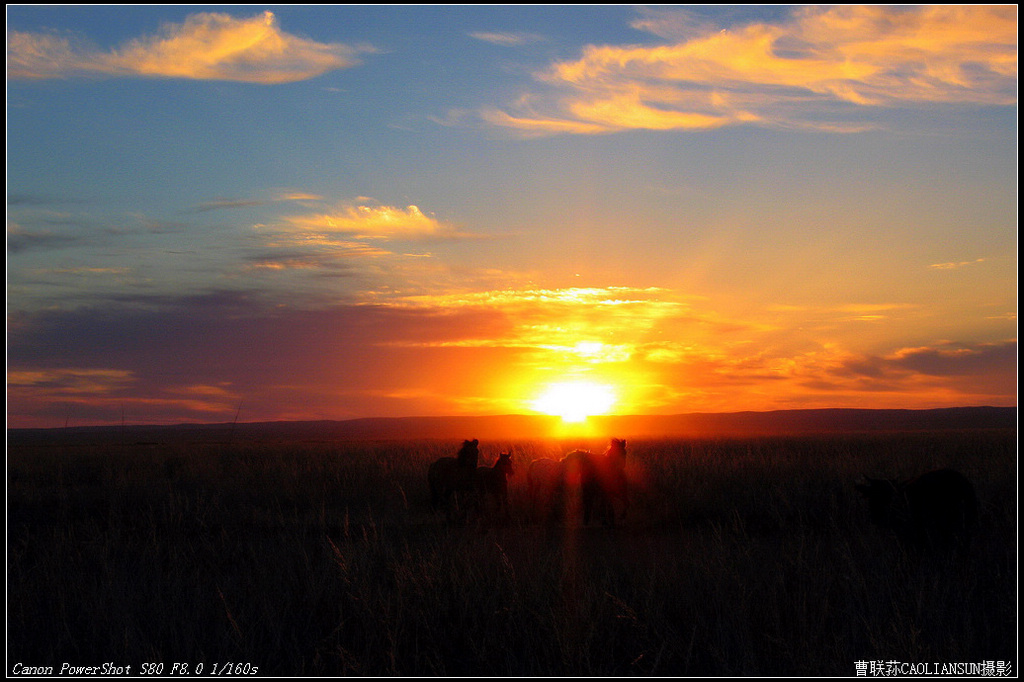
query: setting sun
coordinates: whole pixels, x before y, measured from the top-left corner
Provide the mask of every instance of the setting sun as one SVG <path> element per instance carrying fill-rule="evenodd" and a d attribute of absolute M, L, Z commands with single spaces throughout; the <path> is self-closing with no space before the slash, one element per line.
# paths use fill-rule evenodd
<path fill-rule="evenodd" d="M 547 387 L 543 394 L 532 403 L 534 409 L 545 414 L 560 416 L 565 422 L 583 422 L 588 416 L 606 414 L 615 403 L 616 397 L 612 388 L 606 385 L 585 381 L 577 381 L 552 384 Z"/>

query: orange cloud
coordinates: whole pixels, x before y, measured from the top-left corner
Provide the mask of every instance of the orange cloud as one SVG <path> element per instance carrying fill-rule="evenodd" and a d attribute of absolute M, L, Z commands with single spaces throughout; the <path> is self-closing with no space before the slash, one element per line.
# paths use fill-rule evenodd
<path fill-rule="evenodd" d="M 75 43 L 65 37 L 33 33 L 15 32 L 8 33 L 8 78 L 54 78 L 78 75 L 137 76 L 237 81 L 264 84 L 279 84 L 309 79 L 335 69 L 347 68 L 357 64 L 356 54 L 370 50 L 337 43 L 320 43 L 282 32 L 272 11 L 255 17 L 240 19 L 222 13 L 202 13 L 191 15 L 181 24 L 165 24 L 157 35 L 133 40 L 109 53 Z"/>
<path fill-rule="evenodd" d="M 826 120 L 822 115 L 838 106 L 874 107 L 948 103 L 1011 105 L 1016 103 L 1017 27 L 1015 6 L 973 6 L 905 7 L 876 6 L 805 7 L 797 10 L 789 22 L 777 25 L 755 24 L 714 32 L 689 28 L 678 42 L 654 46 L 588 46 L 577 60 L 554 63 L 537 78 L 554 89 L 550 97 L 524 96 L 509 112 L 490 109 L 482 114 L 486 121 L 530 133 L 605 133 L 631 129 L 696 130 L 750 122 L 780 125 L 798 125 L 833 131 L 865 130 L 865 124 Z M 663 36 L 682 31 L 667 14 L 634 25 Z"/>
<path fill-rule="evenodd" d="M 221 385 L 190 385 L 168 389 L 172 392 L 202 397 L 215 398 L 221 398 L 233 400 L 238 400 L 240 396 Z"/>
<path fill-rule="evenodd" d="M 342 207 L 336 211 L 288 217 L 284 219 L 291 229 L 312 233 L 344 234 L 366 239 L 386 239 L 448 237 L 455 235 L 452 227 L 426 214 L 417 206 L 411 205 L 403 209 L 399 207 L 355 205 Z"/>
<path fill-rule="evenodd" d="M 132 373 L 124 370 L 112 369 L 73 368 L 69 369 L 30 369 L 8 370 L 7 377 L 8 389 L 35 389 L 44 390 L 54 394 L 80 394 L 97 395 L 113 393 L 134 383 L 135 379 Z"/>
<path fill-rule="evenodd" d="M 666 388 L 655 378 L 669 364 L 722 352 L 711 348 L 707 341 L 722 324 L 713 313 L 695 313 L 686 298 L 659 288 L 593 287 L 554 289 L 512 289 L 411 296 L 389 299 L 384 305 L 397 311 L 451 320 L 447 336 L 395 338 L 386 344 L 390 347 L 467 353 L 504 352 L 502 363 L 487 370 L 501 390 L 509 410 L 519 409 L 533 399 L 539 386 L 569 379 L 589 380 L 619 387 L 622 393 L 621 410 L 638 409 L 638 405 L 650 405 Z M 454 334 L 455 320 L 474 321 L 472 326 L 461 325 Z M 685 344 L 665 339 L 688 334 Z"/>
<path fill-rule="evenodd" d="M 495 108 L 486 108 L 481 111 L 481 116 L 485 122 L 502 127 L 514 128 L 525 134 L 539 136 L 564 133 L 577 134 L 599 134 L 612 132 L 611 128 L 599 124 L 567 119 L 549 118 L 541 114 L 516 116 Z"/>
<path fill-rule="evenodd" d="M 511 410 L 520 408 L 537 387 L 558 380 L 588 380 L 615 386 L 622 398 L 618 410 L 643 412 L 653 410 L 707 411 L 848 405 L 933 407 L 963 404 L 1005 404 L 1012 392 L 1015 344 L 1002 344 L 908 349 L 881 356 L 856 352 L 843 342 L 827 340 L 844 329 L 914 310 L 913 306 L 896 303 L 850 304 L 830 308 L 777 310 L 785 319 L 732 319 L 668 290 L 625 288 L 515 289 L 400 297 L 384 305 L 411 314 L 428 314 L 452 333 L 444 336 L 395 338 L 383 345 L 412 352 L 476 353 L 507 351 L 503 365 L 490 368 Z M 809 323 L 830 327 L 821 339 L 793 339 L 788 330 Z M 491 323 L 483 325 L 473 311 L 493 311 Z"/>
<path fill-rule="evenodd" d="M 741 311 L 730 314 L 721 303 L 661 289 L 614 287 L 548 289 L 523 287 L 413 296 L 384 291 L 365 295 L 361 303 L 318 308 L 262 302 L 248 293 L 182 297 L 178 306 L 112 308 L 108 311 L 57 309 L 13 317 L 9 342 L 8 419 L 21 426 L 96 423 L 233 420 L 244 397 L 243 420 L 437 414 L 509 414 L 528 409 L 545 385 L 579 380 L 613 388 L 617 397 L 616 412 L 651 413 L 781 409 L 789 407 L 925 407 L 1016 404 L 1016 342 L 877 343 L 860 333 L 865 323 L 849 317 L 900 309 L 898 304 L 774 310 L 776 328 Z M 80 358 L 79 369 L 47 368 L 49 348 L 60 348 L 64 357 Z M 819 335 L 813 328 L 838 317 L 839 321 Z M 110 329 L 119 329 L 119 343 L 111 344 Z"/>

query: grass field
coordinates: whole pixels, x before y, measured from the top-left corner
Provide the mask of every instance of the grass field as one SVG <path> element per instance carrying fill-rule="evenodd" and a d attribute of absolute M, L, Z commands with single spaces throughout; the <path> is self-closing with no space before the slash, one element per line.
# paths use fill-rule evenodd
<path fill-rule="evenodd" d="M 1017 451 L 1015 430 L 841 436 L 630 441 L 628 469 L 635 497 L 628 517 L 614 528 L 536 518 L 525 493 L 525 469 L 532 458 L 561 456 L 579 442 L 481 442 L 481 463 L 492 463 L 500 451 L 512 450 L 518 471 L 511 480 L 510 518 L 478 517 L 454 526 L 429 508 L 426 466 L 437 457 L 454 455 L 459 442 L 327 442 L 11 447 L 7 461 L 8 674 L 31 667 L 131 665 L 131 674 L 171 672 L 176 663 L 207 675 L 231 663 L 233 672 L 267 675 L 855 675 L 857 662 L 950 663 L 1017 662 Z M 943 465 L 959 469 L 974 482 L 981 505 L 981 524 L 968 554 L 950 559 L 909 551 L 888 534 L 870 526 L 853 484 L 862 475 L 908 477 Z"/>

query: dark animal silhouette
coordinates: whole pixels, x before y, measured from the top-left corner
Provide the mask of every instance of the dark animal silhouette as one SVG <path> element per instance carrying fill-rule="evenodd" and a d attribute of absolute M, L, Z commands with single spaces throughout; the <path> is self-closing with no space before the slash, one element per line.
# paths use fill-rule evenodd
<path fill-rule="evenodd" d="M 587 465 L 583 470 L 584 477 L 581 482 L 584 524 L 589 523 L 591 516 L 595 513 L 607 527 L 615 524 L 615 507 L 617 502 L 622 505 L 621 518 L 624 519 L 629 507 L 628 482 L 625 469 L 626 441 L 613 438 L 604 454 L 600 456 L 591 456 L 587 458 Z"/>
<path fill-rule="evenodd" d="M 604 454 L 598 454 L 583 450 L 578 450 L 568 453 L 557 465 L 557 485 L 552 483 L 556 470 L 552 465 L 535 461 L 531 466 L 539 499 L 541 493 L 550 494 L 556 503 L 560 501 L 568 503 L 577 494 L 584 524 L 589 524 L 592 518 L 599 518 L 605 526 L 612 526 L 615 522 L 615 507 L 617 503 L 622 507 L 621 518 L 625 518 L 629 505 L 628 482 L 624 467 L 625 463 L 626 441 L 613 438 Z"/>
<path fill-rule="evenodd" d="M 511 453 L 501 453 L 495 464 L 490 467 L 478 467 L 476 471 L 476 486 L 482 508 L 486 508 L 489 500 L 493 500 L 498 512 L 507 511 L 508 507 L 508 477 L 514 475 L 514 468 Z"/>
<path fill-rule="evenodd" d="M 866 482 L 857 484 L 856 488 L 867 501 L 869 514 L 875 525 L 893 530 L 901 540 L 910 545 L 934 550 L 944 550 L 966 545 L 977 522 L 978 504 L 973 485 L 965 476 L 955 470 L 943 469 L 928 472 L 908 481 L 866 478 Z"/>
<path fill-rule="evenodd" d="M 435 511 L 444 507 L 450 517 L 465 505 L 466 497 L 475 494 L 475 486 L 476 474 L 479 457 L 479 440 L 465 440 L 456 457 L 442 457 L 431 464 L 428 470 L 428 480 L 431 496 L 431 504 Z"/>
<path fill-rule="evenodd" d="M 530 502 L 535 514 L 540 516 L 552 512 L 563 482 L 563 465 L 561 461 L 544 458 L 531 460 L 527 473 L 527 483 Z"/>

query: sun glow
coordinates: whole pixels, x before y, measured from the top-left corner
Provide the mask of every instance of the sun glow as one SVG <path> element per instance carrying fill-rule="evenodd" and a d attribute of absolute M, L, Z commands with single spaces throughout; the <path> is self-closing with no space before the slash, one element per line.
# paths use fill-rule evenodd
<path fill-rule="evenodd" d="M 584 422 L 588 416 L 606 414 L 616 402 L 616 395 L 610 386 L 586 381 L 576 381 L 552 384 L 548 385 L 543 394 L 532 403 L 534 409 L 545 414 L 560 416 L 566 422 Z"/>

